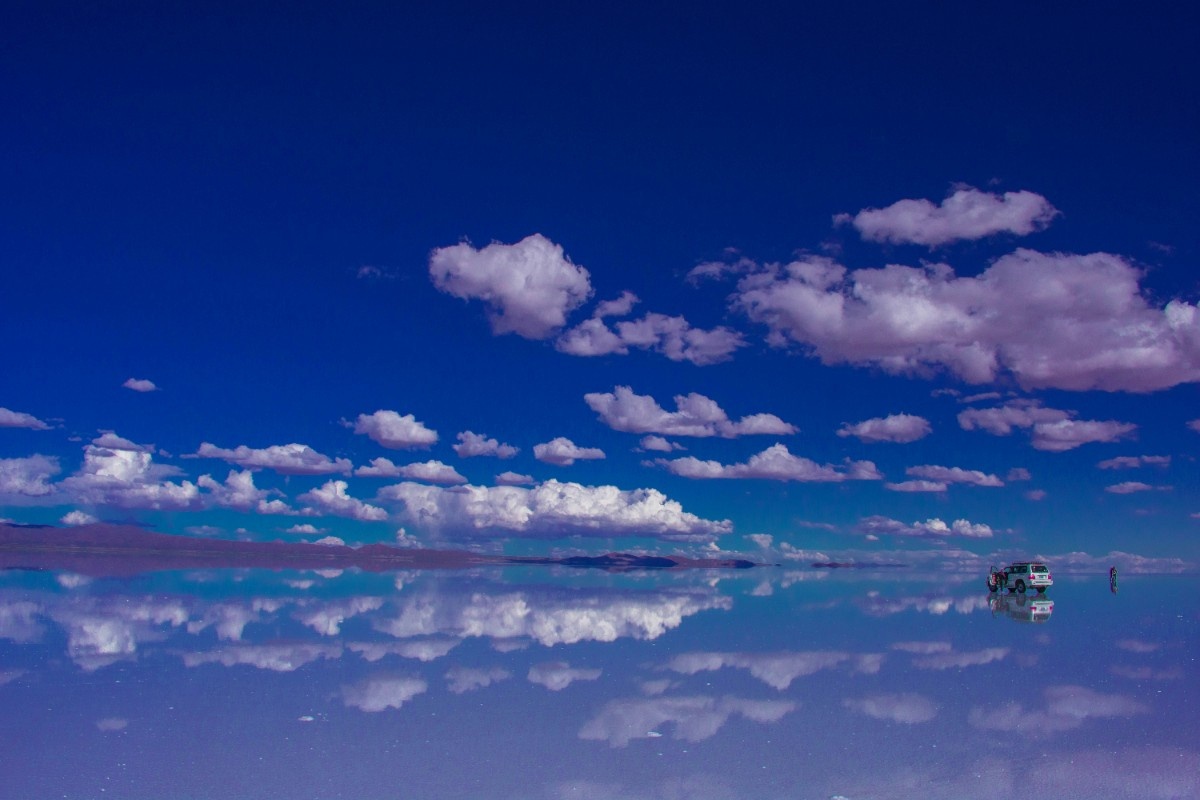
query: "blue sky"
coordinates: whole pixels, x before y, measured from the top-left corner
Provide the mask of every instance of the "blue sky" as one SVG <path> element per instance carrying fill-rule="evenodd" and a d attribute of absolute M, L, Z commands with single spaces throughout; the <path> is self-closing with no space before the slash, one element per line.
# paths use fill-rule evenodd
<path fill-rule="evenodd" d="M 755 4 L 481 8 L 469 3 L 411 12 L 377 5 L 224 11 L 24 4 L 11 11 L 3 48 L 4 186 L 0 202 L 5 351 L 0 406 L 0 517 L 19 522 L 139 521 L 165 531 L 232 536 L 402 542 L 536 550 L 624 545 L 796 553 L 892 550 L 1197 558 L 1200 329 L 1196 308 L 1197 69 L 1178 10 L 1096 5 L 1086 15 L 1023 4 L 1000 11 L 899 9 L 869 2 L 849 9 L 779 11 Z"/>

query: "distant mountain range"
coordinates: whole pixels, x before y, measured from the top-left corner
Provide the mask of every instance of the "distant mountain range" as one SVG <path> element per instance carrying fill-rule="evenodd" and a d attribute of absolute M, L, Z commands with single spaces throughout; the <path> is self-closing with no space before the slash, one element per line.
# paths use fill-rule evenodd
<path fill-rule="evenodd" d="M 743 559 L 696 559 L 683 557 L 611 553 L 597 556 L 527 557 L 481 554 L 467 551 L 402 548 L 380 544 L 354 546 L 292 542 L 254 542 L 164 534 L 129 525 L 96 523 L 70 528 L 35 525 L 0 524 L 0 569 L 63 570 L 91 576 L 124 576 L 156 571 L 203 568 L 333 569 L 356 568 L 374 572 L 420 569 L 461 569 L 484 566 L 541 565 L 621 571 L 679 569 L 742 569 L 765 565 Z"/>

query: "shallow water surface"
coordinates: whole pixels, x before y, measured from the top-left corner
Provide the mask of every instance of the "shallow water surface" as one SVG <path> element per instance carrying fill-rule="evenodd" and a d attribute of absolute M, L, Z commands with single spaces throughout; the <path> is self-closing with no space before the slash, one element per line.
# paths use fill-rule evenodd
<path fill-rule="evenodd" d="M 0 573 L 0 738 L 3 742 L 1 797 L 136 798 L 953 798 L 1020 794 L 1056 798 L 1200 798 L 1197 728 L 1197 594 L 1189 577 L 1128 576 L 1113 594 L 1106 576 L 1059 576 L 1046 596 L 988 595 L 983 576 L 775 569 L 611 573 L 547 568 L 391 573 L 236 570 L 159 572 L 117 580 L 44 570 Z"/>

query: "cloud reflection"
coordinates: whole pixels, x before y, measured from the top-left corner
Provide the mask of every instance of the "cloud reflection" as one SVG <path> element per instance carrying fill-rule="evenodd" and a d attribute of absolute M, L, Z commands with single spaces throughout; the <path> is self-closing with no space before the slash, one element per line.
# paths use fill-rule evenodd
<path fill-rule="evenodd" d="M 1009 654 L 1010 649 L 1005 647 L 989 648 L 972 652 L 943 652 L 912 659 L 913 666 L 922 669 L 942 670 L 949 669 L 961 669 L 968 666 L 984 665 L 996 661 L 1002 660 Z"/>
<path fill-rule="evenodd" d="M 859 655 L 836 651 L 808 651 L 810 652 L 750 653 L 693 652 L 677 656 L 667 663 L 666 669 L 688 675 L 730 667 L 748 670 L 752 676 L 780 691 L 787 689 L 797 678 L 849 663 L 854 671 L 865 673 L 877 673 L 884 657 L 879 654 L 867 654 Z"/>
<path fill-rule="evenodd" d="M 7 639 L 17 643 L 28 643 L 40 640 L 44 632 L 44 627 L 34 618 L 39 610 L 37 605 L 28 601 L 0 602 L 0 638 Z"/>
<path fill-rule="evenodd" d="M 197 634 L 212 625 L 219 639 L 225 641 L 241 641 L 247 624 L 263 621 L 263 614 L 275 613 L 285 604 L 281 600 L 258 599 L 245 603 L 218 603 L 204 610 L 200 618 L 187 622 L 187 632 Z"/>
<path fill-rule="evenodd" d="M 502 668 L 496 667 L 486 669 L 462 667 L 454 667 L 447 671 L 445 678 L 450 692 L 460 694 L 484 688 L 494 683 L 506 680 L 512 677 L 510 672 Z"/>
<path fill-rule="evenodd" d="M 411 677 L 387 676 L 375 676 L 354 684 L 343 686 L 341 692 L 343 700 L 346 706 L 373 713 L 391 709 L 398 709 L 414 697 L 425 692 L 429 685 L 422 679 Z"/>
<path fill-rule="evenodd" d="M 653 738 L 662 734 L 655 729 L 664 724 L 673 725 L 673 738 L 693 742 L 697 742 L 712 737 L 734 714 L 759 723 L 774 723 L 798 707 L 796 703 L 785 701 L 755 701 L 733 697 L 688 696 L 645 699 L 637 698 L 613 700 L 606 704 L 597 716 L 588 721 L 579 732 L 579 738 L 587 740 L 607 741 L 612 748 L 625 747 L 634 739 Z"/>
<path fill-rule="evenodd" d="M 260 645 L 234 645 L 218 648 L 211 651 L 185 653 L 181 656 L 186 666 L 191 667 L 214 663 L 226 666 L 248 665 L 260 669 L 281 672 L 290 672 L 319 659 L 336 659 L 342 657 L 342 646 L 329 644 L 280 642 Z"/>
<path fill-rule="evenodd" d="M 294 618 L 323 636 L 335 636 L 340 633 L 342 624 L 348 619 L 363 613 L 380 609 L 384 603 L 381 597 L 354 597 L 332 603 L 314 604 L 305 603 L 306 607 L 296 613 Z"/>
<path fill-rule="evenodd" d="M 566 688 L 576 681 L 593 681 L 599 678 L 602 673 L 601 669 L 572 668 L 568 663 L 559 661 L 536 664 L 530 668 L 526 678 L 531 682 L 543 686 L 551 691 L 560 691 Z"/>
<path fill-rule="evenodd" d="M 135 659 L 139 643 L 164 640 L 168 635 L 162 627 L 179 628 L 188 621 L 189 613 L 182 601 L 147 597 L 128 597 L 124 598 L 86 598 L 64 602 L 49 609 L 49 614 L 67 633 L 67 655 L 82 668 L 90 672 L 122 660 Z"/>
<path fill-rule="evenodd" d="M 877 694 L 861 698 L 844 700 L 843 705 L 849 709 L 873 718 L 907 724 L 923 723 L 932 720 L 937 714 L 937 707 L 932 700 L 922 695 L 911 693 Z"/>
<path fill-rule="evenodd" d="M 347 648 L 357 653 L 367 662 L 374 662 L 390 655 L 427 662 L 443 657 L 460 644 L 460 640 L 452 639 L 431 639 L 427 640 L 402 642 L 352 642 L 347 644 Z"/>
<path fill-rule="evenodd" d="M 1028 709 L 1013 701 L 992 710 L 974 706 L 968 715 L 971 726 L 987 730 L 1013 731 L 1035 735 L 1046 735 L 1078 727 L 1089 719 L 1123 718 L 1149 712 L 1148 707 L 1126 695 L 1105 694 L 1077 685 L 1051 686 L 1044 690 L 1044 704 L 1040 707 Z"/>
<path fill-rule="evenodd" d="M 549 589 L 532 589 L 515 592 L 454 594 L 428 594 L 400 600 L 395 616 L 376 618 L 372 623 L 376 630 L 398 638 L 441 634 L 458 638 L 481 637 L 496 639 L 531 639 L 545 646 L 591 641 L 611 642 L 619 638 L 654 639 L 680 625 L 683 619 L 704 610 L 730 608 L 733 602 L 726 596 L 696 592 L 621 593 L 584 591 L 562 592 Z"/>

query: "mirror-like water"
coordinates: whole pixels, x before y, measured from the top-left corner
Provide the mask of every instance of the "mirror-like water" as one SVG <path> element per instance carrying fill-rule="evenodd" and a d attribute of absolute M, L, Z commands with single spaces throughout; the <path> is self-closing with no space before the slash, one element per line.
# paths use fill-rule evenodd
<path fill-rule="evenodd" d="M 377 574 L 271 570 L 164 572 L 116 580 L 45 571 L 8 571 L 0 575 L 0 728 L 4 798 L 851 798 L 1034 796 L 1050 798 L 1180 798 L 1200 796 L 1200 749 L 1196 745 L 1198 622 L 1195 586 L 1185 577 L 1128 576 L 1114 595 L 1105 576 L 1060 576 L 1045 597 L 987 593 L 982 577 L 771 569 L 620 574 L 530 568 L 471 572 Z"/>

